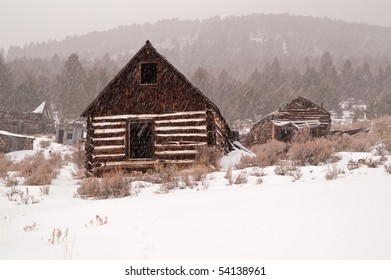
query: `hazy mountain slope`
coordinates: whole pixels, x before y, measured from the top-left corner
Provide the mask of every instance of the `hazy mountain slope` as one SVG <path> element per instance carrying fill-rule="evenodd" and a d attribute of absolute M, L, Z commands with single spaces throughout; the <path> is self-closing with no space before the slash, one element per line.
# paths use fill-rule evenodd
<path fill-rule="evenodd" d="M 201 21 L 197 20 L 190 21 L 174 19 L 160 21 L 154 24 L 136 24 L 128 26 L 123 26 L 103 32 L 93 32 L 79 36 L 70 36 L 61 41 L 51 40 L 36 44 L 32 43 L 21 47 L 11 47 L 6 55 L 8 60 L 18 57 L 50 57 L 56 54 L 63 56 L 69 56 L 72 52 L 76 52 L 83 58 L 91 58 L 100 57 L 107 52 L 114 57 L 120 57 L 134 54 L 144 42 L 148 39 L 177 65 L 185 70 L 190 71 L 199 65 L 209 68 L 220 68 L 228 66 L 250 67 L 255 65 L 263 59 L 278 56 L 296 56 L 300 57 L 321 55 L 324 51 L 328 51 L 338 56 L 390 56 L 391 50 L 391 28 L 374 26 L 361 23 L 348 23 L 334 20 L 300 16 L 292 16 L 287 14 L 275 15 L 254 15 L 238 17 L 229 17 L 222 19 L 217 17 Z"/>

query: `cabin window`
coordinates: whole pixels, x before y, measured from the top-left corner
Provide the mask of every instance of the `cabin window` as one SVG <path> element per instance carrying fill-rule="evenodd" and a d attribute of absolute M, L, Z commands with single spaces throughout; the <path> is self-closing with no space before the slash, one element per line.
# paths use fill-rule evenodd
<path fill-rule="evenodd" d="M 67 140 L 72 140 L 73 136 L 73 134 L 71 133 L 67 133 Z"/>
<path fill-rule="evenodd" d="M 157 67 L 156 63 L 142 63 L 141 66 L 141 84 L 156 84 L 157 82 Z"/>

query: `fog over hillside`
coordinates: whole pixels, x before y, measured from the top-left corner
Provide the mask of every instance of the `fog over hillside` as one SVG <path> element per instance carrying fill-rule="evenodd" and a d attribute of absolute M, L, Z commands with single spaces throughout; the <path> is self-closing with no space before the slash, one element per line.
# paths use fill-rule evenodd
<path fill-rule="evenodd" d="M 155 48 L 186 76 L 219 107 L 229 122 L 246 119 L 256 120 L 261 116 L 269 113 L 297 96 L 302 96 L 339 113 L 339 103 L 351 97 L 368 105 L 368 117 L 380 116 L 391 113 L 391 27 L 372 26 L 364 23 L 348 23 L 338 20 L 305 16 L 253 14 L 245 16 L 215 17 L 203 20 L 162 20 L 155 23 L 135 24 L 101 32 L 92 32 L 79 36 L 70 36 L 61 41 L 51 40 L 45 42 L 28 44 L 23 47 L 11 47 L 4 53 L 5 59 L 0 60 L 0 85 L 2 89 L 0 95 L 0 110 L 26 111 L 32 110 L 44 100 L 50 103 L 63 117 L 72 118 L 78 117 L 83 110 L 142 46 L 149 39 Z"/>

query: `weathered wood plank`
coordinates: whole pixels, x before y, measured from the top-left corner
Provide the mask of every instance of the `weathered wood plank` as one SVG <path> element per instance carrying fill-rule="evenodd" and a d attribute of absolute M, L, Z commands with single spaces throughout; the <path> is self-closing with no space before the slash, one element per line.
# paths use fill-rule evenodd
<path fill-rule="evenodd" d="M 162 144 L 172 142 L 181 142 L 185 141 L 200 142 L 205 142 L 207 141 L 207 137 L 205 134 L 195 135 L 172 135 L 168 134 L 166 135 L 156 135 L 156 142 L 160 144 Z"/>

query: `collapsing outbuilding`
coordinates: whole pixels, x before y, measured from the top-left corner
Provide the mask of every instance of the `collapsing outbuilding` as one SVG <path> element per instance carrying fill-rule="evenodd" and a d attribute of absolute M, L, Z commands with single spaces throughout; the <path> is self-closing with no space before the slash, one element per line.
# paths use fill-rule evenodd
<path fill-rule="evenodd" d="M 246 145 L 251 146 L 257 144 L 264 144 L 271 140 L 275 140 L 289 142 L 296 132 L 304 128 L 308 129 L 313 137 L 320 137 L 328 135 L 330 131 L 331 121 L 331 114 L 325 110 L 323 106 L 319 106 L 304 98 L 298 97 L 286 105 L 266 116 L 262 118 L 254 124 L 247 137 L 246 141 Z"/>
<path fill-rule="evenodd" d="M 232 147 L 231 141 L 232 135 L 231 131 L 218 108 L 164 57 L 147 41 L 146 43 L 89 106 L 81 115 L 87 119 L 87 129 L 86 150 L 87 160 L 86 167 L 88 174 L 93 175 L 114 167 L 126 168 L 130 170 L 152 168 L 157 164 L 173 163 L 178 164 L 188 164 L 194 162 L 199 146 L 215 146 L 219 149 L 228 152 Z"/>
<path fill-rule="evenodd" d="M 22 150 L 33 150 L 33 143 L 35 139 L 34 137 L 16 134 L 5 131 L 0 130 L 0 152 L 5 153 Z"/>
<path fill-rule="evenodd" d="M 18 112 L 0 111 L 0 129 L 13 133 L 20 134 L 25 134 L 30 135 L 46 133 L 54 133 L 54 120 L 52 115 L 46 103 L 47 102 L 42 102 L 33 112 Z"/>

